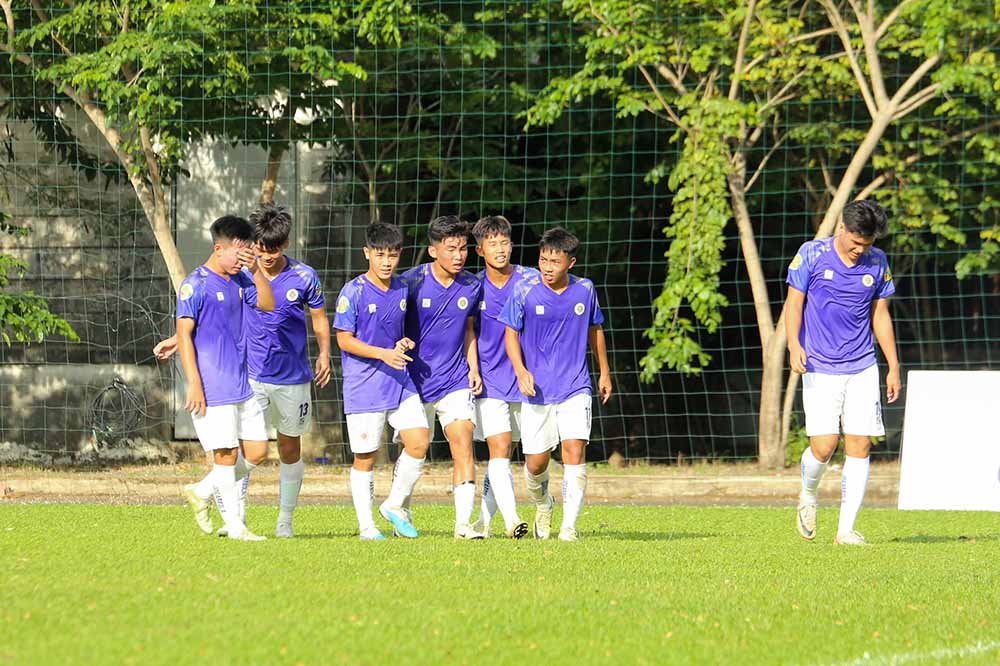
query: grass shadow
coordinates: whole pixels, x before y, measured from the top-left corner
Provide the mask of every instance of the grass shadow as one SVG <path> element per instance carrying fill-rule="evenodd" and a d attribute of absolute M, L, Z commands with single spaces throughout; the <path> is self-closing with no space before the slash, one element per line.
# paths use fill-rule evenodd
<path fill-rule="evenodd" d="M 675 541 L 690 540 L 713 539 L 719 538 L 723 535 L 715 533 L 677 532 L 661 532 L 615 531 L 598 530 L 598 531 L 585 533 L 584 538 L 593 539 L 631 541 Z"/>
<path fill-rule="evenodd" d="M 925 535 L 921 534 L 894 538 L 889 540 L 889 543 L 925 543 L 929 544 L 952 543 L 972 543 L 986 541 L 995 541 L 1000 540 L 1000 535 L 962 535 L 954 536 L 932 535 Z"/>

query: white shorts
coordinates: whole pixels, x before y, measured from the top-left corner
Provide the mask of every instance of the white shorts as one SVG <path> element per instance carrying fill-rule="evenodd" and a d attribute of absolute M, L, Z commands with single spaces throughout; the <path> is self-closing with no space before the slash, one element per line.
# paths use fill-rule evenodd
<path fill-rule="evenodd" d="M 511 433 L 512 441 L 519 441 L 521 437 L 520 431 L 521 409 L 521 402 L 509 402 L 494 398 L 476 399 L 476 425 L 474 437 L 475 441 L 484 441 L 488 438 L 505 433 Z"/>
<path fill-rule="evenodd" d="M 540 454 L 555 450 L 561 441 L 572 439 L 589 441 L 591 434 L 592 406 L 592 396 L 588 393 L 576 395 L 561 403 L 543 405 L 523 404 L 521 408 L 521 431 L 522 453 L 527 454 Z"/>
<path fill-rule="evenodd" d="M 806 417 L 806 431 L 808 436 L 839 435 L 842 429 L 844 434 L 867 436 L 881 436 L 885 434 L 882 418 L 879 371 L 877 366 L 872 366 L 860 372 L 850 375 L 839 375 L 810 372 L 805 374 L 803 380 L 803 400 Z"/>
<path fill-rule="evenodd" d="M 455 421 L 466 420 L 476 423 L 475 397 L 470 389 L 459 389 L 448 394 L 435 402 L 424 404 L 428 424 L 432 427 L 435 414 L 443 429 Z"/>
<path fill-rule="evenodd" d="M 348 414 L 346 418 L 351 451 L 356 454 L 376 452 L 380 446 L 386 422 L 397 431 L 429 427 L 423 406 L 418 395 L 412 395 L 403 401 L 396 409 L 375 412 Z"/>
<path fill-rule="evenodd" d="M 204 416 L 192 414 L 194 428 L 205 451 L 210 452 L 217 449 L 227 449 L 238 448 L 240 440 L 251 441 L 267 441 L 267 430 L 262 408 L 257 400 L 250 398 L 242 403 L 207 407 Z"/>
<path fill-rule="evenodd" d="M 311 424 L 311 383 L 288 385 L 281 385 L 259 382 L 251 379 L 250 384 L 256 399 L 260 404 L 266 420 L 274 425 L 279 433 L 291 437 L 297 437 L 309 432 Z"/>

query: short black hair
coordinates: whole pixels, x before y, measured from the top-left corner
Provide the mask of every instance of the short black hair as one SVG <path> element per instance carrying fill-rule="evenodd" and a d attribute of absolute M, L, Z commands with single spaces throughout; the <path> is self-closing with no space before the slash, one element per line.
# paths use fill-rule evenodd
<path fill-rule="evenodd" d="M 223 240 L 235 240 L 244 241 L 249 243 L 253 241 L 253 228 L 249 222 L 244 218 L 234 215 L 225 215 L 213 221 L 210 230 L 213 242 L 217 243 Z"/>
<path fill-rule="evenodd" d="M 481 244 L 486 239 L 493 236 L 504 236 L 508 238 L 512 238 L 512 225 L 503 215 L 493 215 L 491 216 L 486 216 L 477 221 L 472 229 L 472 233 L 476 240 L 477 244 Z"/>
<path fill-rule="evenodd" d="M 404 238 L 402 231 L 397 225 L 383 222 L 375 222 L 367 227 L 365 234 L 365 246 L 371 249 L 390 250 L 401 250 L 403 246 Z"/>
<path fill-rule="evenodd" d="M 852 201 L 845 205 L 842 214 L 842 218 L 845 229 L 850 232 L 869 238 L 882 238 L 888 233 L 888 217 L 886 211 L 875 201 L 868 199 L 859 201 Z"/>
<path fill-rule="evenodd" d="M 541 237 L 539 246 L 541 251 L 550 250 L 560 251 L 565 253 L 571 258 L 576 257 L 580 242 L 577 237 L 567 230 L 561 227 L 555 227 L 544 232 Z"/>
<path fill-rule="evenodd" d="M 469 227 L 468 223 L 462 220 L 458 216 L 452 215 L 445 215 L 434 218 L 430 223 L 428 229 L 428 237 L 431 244 L 437 244 L 448 238 L 458 237 L 468 239 L 469 233 Z"/>
<path fill-rule="evenodd" d="M 258 242 L 266 249 L 272 251 L 282 247 L 288 240 L 292 225 L 292 218 L 288 208 L 272 203 L 258 205 L 250 214 L 250 221 L 254 229 L 254 240 Z"/>

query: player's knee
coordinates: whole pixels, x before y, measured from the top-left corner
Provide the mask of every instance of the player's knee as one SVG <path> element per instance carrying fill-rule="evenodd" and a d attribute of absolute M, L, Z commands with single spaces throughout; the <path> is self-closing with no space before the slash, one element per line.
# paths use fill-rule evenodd
<path fill-rule="evenodd" d="M 288 464 L 292 464 L 298 461 L 301 456 L 301 446 L 299 437 L 291 438 L 285 438 L 281 436 L 278 443 L 278 451 L 281 462 Z"/>
<path fill-rule="evenodd" d="M 375 464 L 377 452 L 370 452 L 368 453 L 355 453 L 353 465 L 354 469 L 361 471 L 368 472 L 373 470 Z"/>

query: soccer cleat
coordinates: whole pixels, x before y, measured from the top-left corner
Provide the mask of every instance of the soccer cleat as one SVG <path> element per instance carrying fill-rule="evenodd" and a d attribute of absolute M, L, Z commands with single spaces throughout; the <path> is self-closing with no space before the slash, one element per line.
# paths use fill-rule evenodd
<path fill-rule="evenodd" d="M 484 538 L 490 538 L 490 526 L 485 525 L 481 517 L 472 525 L 473 531 L 477 532 Z"/>
<path fill-rule="evenodd" d="M 537 506 L 534 522 L 533 532 L 536 539 L 549 539 L 551 530 L 551 522 L 554 505 L 554 500 L 548 495 L 547 504 Z"/>
<path fill-rule="evenodd" d="M 851 530 L 853 531 L 843 534 L 838 534 L 833 542 L 837 545 L 864 546 L 869 544 L 859 532 Z"/>
<path fill-rule="evenodd" d="M 291 538 L 295 535 L 291 521 L 279 521 L 276 525 L 275 536 L 279 538 Z"/>
<path fill-rule="evenodd" d="M 377 541 L 386 540 L 386 537 L 374 526 L 361 531 L 359 537 L 361 541 Z"/>
<path fill-rule="evenodd" d="M 811 541 L 815 538 L 817 525 L 817 506 L 816 501 L 800 500 L 797 509 L 797 528 L 802 538 Z"/>
<path fill-rule="evenodd" d="M 266 540 L 266 537 L 255 534 L 248 529 L 244 529 L 238 536 L 228 535 L 228 538 L 234 540 L 252 542 L 257 542 Z"/>
<path fill-rule="evenodd" d="M 569 542 L 575 542 L 579 540 L 577 532 L 575 528 L 567 527 L 561 529 L 558 537 L 560 541 Z"/>
<path fill-rule="evenodd" d="M 480 532 L 476 531 L 473 526 L 466 523 L 467 524 L 459 524 L 455 526 L 454 535 L 454 539 L 465 540 L 480 540 L 484 539 L 484 535 Z"/>
<path fill-rule="evenodd" d="M 394 535 L 406 538 L 416 538 L 419 534 L 401 508 L 390 508 L 384 504 L 379 507 L 379 514 L 393 526 Z"/>
<path fill-rule="evenodd" d="M 517 524 L 511 529 L 506 532 L 507 538 L 520 539 L 524 537 L 528 534 L 528 524 L 522 521 Z M 478 522 L 476 526 L 478 529 Z"/>
<path fill-rule="evenodd" d="M 213 531 L 213 526 L 210 514 L 211 500 L 200 498 L 196 493 L 196 484 L 184 485 L 183 492 L 183 496 L 193 511 L 197 525 L 205 533 L 210 535 Z"/>

